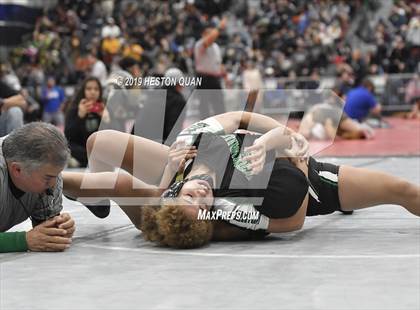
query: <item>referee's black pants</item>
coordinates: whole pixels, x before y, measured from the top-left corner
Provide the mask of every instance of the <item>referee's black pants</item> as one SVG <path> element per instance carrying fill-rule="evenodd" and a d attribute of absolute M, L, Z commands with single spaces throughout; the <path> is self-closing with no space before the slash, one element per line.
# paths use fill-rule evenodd
<path fill-rule="evenodd" d="M 210 90 L 208 91 L 203 91 L 198 93 L 200 118 L 202 119 L 219 114 L 225 113 L 224 98 L 222 91 L 220 78 L 213 76 L 209 75 L 197 74 L 197 78 L 202 78 L 202 83 L 196 88 L 199 89 Z"/>

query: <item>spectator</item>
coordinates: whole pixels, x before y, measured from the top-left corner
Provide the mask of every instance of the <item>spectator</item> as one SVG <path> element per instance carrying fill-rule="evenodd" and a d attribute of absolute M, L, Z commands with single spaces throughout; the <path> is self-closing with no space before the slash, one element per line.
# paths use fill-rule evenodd
<path fill-rule="evenodd" d="M 102 42 L 101 49 L 103 55 L 104 63 L 109 66 L 110 66 L 114 58 L 120 51 L 121 47 L 121 43 L 119 39 L 117 38 L 109 37 L 105 37 Z"/>
<path fill-rule="evenodd" d="M 71 103 L 66 116 L 65 129 L 65 134 L 69 142 L 69 146 L 71 151 L 71 155 L 77 160 L 81 167 L 86 167 L 88 162 L 86 147 L 86 142 L 89 136 L 94 132 L 98 131 L 102 121 L 107 125 L 110 121 L 110 117 L 108 112 L 102 99 L 102 89 L 99 79 L 92 77 L 88 77 L 82 84 Z"/>
<path fill-rule="evenodd" d="M 251 92 L 249 95 L 251 97 L 249 102 L 252 104 L 248 111 L 257 112 L 261 111 L 261 102 L 262 96 L 258 95 L 258 91 L 264 89 L 264 84 L 262 78 L 261 72 L 256 66 L 254 61 L 248 60 L 246 64 L 246 68 L 243 72 L 242 78 L 243 84 L 243 88 Z"/>
<path fill-rule="evenodd" d="M 103 61 L 99 59 L 96 55 L 96 51 L 95 50 L 90 53 L 88 57 L 91 64 L 90 76 L 98 78 L 101 83 L 102 87 L 105 87 L 108 75 L 107 69 Z"/>
<path fill-rule="evenodd" d="M 23 124 L 24 113 L 23 112 L 26 108 L 27 104 L 23 96 L 14 90 L 1 80 L 1 75 L 0 78 L 0 137 L 4 136 L 8 134 L 13 130 L 22 126 Z"/>
<path fill-rule="evenodd" d="M 174 137 L 183 130 L 183 124 L 185 119 L 186 111 L 185 109 L 186 101 L 182 94 L 183 86 L 179 84 L 180 77 L 183 77 L 183 73 L 177 68 L 169 68 L 165 73 L 165 77 L 172 78 L 176 80 L 176 85 L 165 87 L 167 91 L 166 98 L 165 114 L 164 123 L 163 139 L 166 144 L 170 145 L 175 141 Z M 173 137 L 168 141 L 166 141 L 168 137 Z"/>
<path fill-rule="evenodd" d="M 351 118 L 357 120 L 361 122 L 370 114 L 380 116 L 381 110 L 381 106 L 377 102 L 373 94 L 375 89 L 373 82 L 367 79 L 362 82 L 362 85 L 353 89 L 348 92 L 345 103 L 344 110 L 347 115 Z"/>
<path fill-rule="evenodd" d="M 406 93 L 405 100 L 406 104 L 408 104 L 412 105 L 412 108 L 410 113 L 408 113 L 408 118 L 420 118 L 420 82 L 419 73 L 416 73 L 414 77 L 411 79 L 407 85 L 405 93 Z"/>
<path fill-rule="evenodd" d="M 420 97 L 415 97 L 417 98 L 414 98 L 411 111 L 407 114 L 407 118 L 414 119 L 419 119 L 420 117 Z"/>
<path fill-rule="evenodd" d="M 354 49 L 351 55 L 350 65 L 353 70 L 355 79 L 354 82 L 356 86 L 360 85 L 362 81 L 366 78 L 367 72 L 367 65 L 365 60 L 360 50 L 358 49 Z"/>
<path fill-rule="evenodd" d="M 406 38 L 408 42 L 415 46 L 420 46 L 420 18 L 419 16 L 416 16 L 412 17 L 408 26 L 408 28 Z"/>
<path fill-rule="evenodd" d="M 180 78 L 183 77 L 182 71 L 177 68 L 171 68 L 166 71 L 164 76 L 177 83 L 162 87 L 166 92 L 166 97 L 161 96 L 161 90 L 146 92 L 145 96 L 144 105 L 140 112 L 135 125 L 135 134 L 155 141 L 159 143 L 163 143 L 170 145 L 173 143 L 176 136 L 182 129 L 185 118 L 186 110 L 185 112 L 186 101 L 182 93 L 183 87 L 179 83 Z"/>
<path fill-rule="evenodd" d="M 404 104 L 404 95 L 403 93 L 405 89 L 407 80 L 406 82 L 404 79 L 398 78 L 394 78 L 389 75 L 385 75 L 385 86 L 381 98 L 381 102 L 384 110 L 387 110 L 388 107 L 395 107 L 400 106 Z"/>
<path fill-rule="evenodd" d="M 226 19 L 222 19 L 218 29 L 209 24 L 203 28 L 201 39 L 195 44 L 194 50 L 195 68 L 197 77 L 202 78 L 202 83 L 196 89 L 208 89 L 214 91 L 208 92 L 200 92 L 199 97 L 199 107 L 201 120 L 213 115 L 224 113 L 225 111 L 223 95 L 221 89 L 222 87 L 220 79 L 224 74 L 224 70 L 222 64 L 222 57 L 220 47 L 215 41 L 220 36 L 220 31 L 224 29 L 226 25 Z"/>
<path fill-rule="evenodd" d="M 129 74 L 130 76 L 135 77 L 140 77 L 141 75 L 141 69 L 139 63 L 133 58 L 129 57 L 125 57 L 120 60 L 118 64 L 121 70 Z M 113 73 L 117 75 L 121 72 L 117 71 Z"/>
<path fill-rule="evenodd" d="M 256 67 L 273 69 L 273 77 L 310 76 L 316 68 L 321 76 L 339 74 L 339 66 L 346 64 L 353 66 L 356 84 L 360 83 L 367 74 L 413 72 L 420 61 L 418 6 L 412 1 L 406 0 L 397 2 L 389 16 L 383 16 L 375 23 L 377 6 L 368 1 L 336 1 L 330 0 L 310 2 L 299 0 L 289 0 L 239 1 L 239 5 L 229 1 L 217 7 L 204 1 L 169 1 L 160 6 L 158 0 L 144 1 L 106 1 L 58 1 L 57 6 L 38 19 L 33 36 L 24 46 L 14 49 L 10 58 L 19 77 L 25 87 L 34 81 L 35 74 L 39 77 L 53 74 L 61 79 L 57 83 L 74 85 L 94 71 L 90 72 L 92 63 L 85 57 L 86 49 L 97 48 L 99 57 L 109 70 L 120 57 L 133 57 L 140 62 L 143 75 L 151 72 L 163 74 L 168 67 L 175 66 L 193 75 L 193 47 L 199 38 L 204 21 L 216 21 L 225 9 L 230 12 L 229 29 L 217 36 L 221 62 L 233 82 L 239 83 L 245 67 L 240 64 L 249 57 L 256 57 Z M 27 73 L 19 67 L 30 66 L 39 72 Z M 214 83 L 222 84 L 218 72 Z M 360 24 L 360 31 L 353 28 L 354 24 Z M 204 113 L 213 106 L 203 106 Z M 352 42 L 362 42 L 356 47 Z M 119 17 L 115 21 L 110 16 Z M 43 79 L 38 84 L 43 84 Z"/>
<path fill-rule="evenodd" d="M 417 99 L 415 98 L 420 98 L 420 78 L 419 73 L 416 73 L 412 79 L 408 82 L 405 93 L 405 103 L 407 104 L 411 104 Z"/>
<path fill-rule="evenodd" d="M 122 54 L 124 58 L 125 57 L 129 57 L 134 59 L 138 62 L 142 61 L 141 60 L 141 57 L 144 51 L 144 50 L 140 45 L 135 42 L 136 41 L 132 39 L 124 46 Z"/>
<path fill-rule="evenodd" d="M 115 20 L 111 17 L 107 18 L 107 23 L 102 29 L 101 34 L 102 40 L 101 49 L 103 56 L 104 63 L 108 66 L 110 66 L 115 56 L 120 52 L 121 48 L 121 38 L 120 40 L 121 31 L 119 26 L 115 24 Z"/>
<path fill-rule="evenodd" d="M 47 85 L 42 88 L 41 95 L 41 100 L 43 104 L 43 121 L 47 123 L 54 123 L 58 127 L 63 130 L 64 128 L 64 116 L 62 110 L 62 104 L 65 98 L 64 91 L 61 87 L 57 86 L 56 83 L 55 78 L 50 76 L 47 80 Z"/>
<path fill-rule="evenodd" d="M 121 31 L 119 26 L 115 24 L 115 20 L 111 17 L 110 16 L 107 20 L 107 24 L 102 28 L 101 33 L 102 38 L 117 38 L 120 36 L 121 32 Z"/>
<path fill-rule="evenodd" d="M 134 78 L 141 77 L 141 70 L 139 64 L 135 59 L 128 57 L 124 57 L 119 62 L 120 69 L 111 73 L 107 83 L 107 107 L 112 118 L 112 125 L 115 130 L 126 131 L 126 127 L 128 119 L 135 119 L 140 106 L 140 91 L 138 83 L 134 83 Z"/>
<path fill-rule="evenodd" d="M 41 109 L 40 105 L 30 94 L 28 90 L 29 89 L 23 88 L 20 93 L 24 98 L 27 104 L 27 106 L 26 110 L 24 114 L 24 122 L 29 123 L 29 122 L 38 121 L 42 118 L 41 117 L 40 113 Z"/>
<path fill-rule="evenodd" d="M 338 80 L 335 86 L 335 91 L 336 89 L 338 97 L 342 97 L 345 95 L 353 88 L 354 82 L 352 73 L 347 70 L 343 70 L 339 76 Z"/>
<path fill-rule="evenodd" d="M 407 64 L 410 57 L 409 56 L 409 51 L 402 37 L 398 35 L 393 43 L 393 49 L 389 58 L 390 65 L 388 71 L 391 73 L 400 73 L 407 72 Z"/>

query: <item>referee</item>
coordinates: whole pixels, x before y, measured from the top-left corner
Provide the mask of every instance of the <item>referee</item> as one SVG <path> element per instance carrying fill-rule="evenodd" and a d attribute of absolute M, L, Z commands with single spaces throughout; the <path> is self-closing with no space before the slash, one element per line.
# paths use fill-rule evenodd
<path fill-rule="evenodd" d="M 224 101 L 221 86 L 221 79 L 225 73 L 222 64 L 222 55 L 219 45 L 214 41 L 219 37 L 220 31 L 224 29 L 226 25 L 226 20 L 224 17 L 217 28 L 210 24 L 205 25 L 202 31 L 201 39 L 196 42 L 194 49 L 195 68 L 197 77 L 202 79 L 202 83 L 196 88 L 199 89 L 214 90 L 212 91 L 204 91 L 199 94 L 199 109 L 201 120 L 210 116 L 225 113 Z"/>

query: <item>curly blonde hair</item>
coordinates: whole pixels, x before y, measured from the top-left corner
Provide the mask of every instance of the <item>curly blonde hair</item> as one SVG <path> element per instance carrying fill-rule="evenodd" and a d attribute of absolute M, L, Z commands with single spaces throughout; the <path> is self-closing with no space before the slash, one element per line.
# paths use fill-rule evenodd
<path fill-rule="evenodd" d="M 181 209 L 179 205 L 171 204 L 167 204 L 159 207 L 152 207 L 148 206 L 143 208 L 142 212 L 141 227 L 142 233 L 145 240 L 155 242 L 165 246 L 182 249 L 201 247 L 208 243 L 211 239 L 213 232 L 213 226 L 211 222 L 202 220 L 192 219 Z"/>

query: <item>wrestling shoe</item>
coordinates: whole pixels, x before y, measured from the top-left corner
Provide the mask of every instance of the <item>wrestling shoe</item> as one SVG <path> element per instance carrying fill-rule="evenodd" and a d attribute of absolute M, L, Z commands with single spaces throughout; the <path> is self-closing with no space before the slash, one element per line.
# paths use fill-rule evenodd
<path fill-rule="evenodd" d="M 91 204 L 87 205 L 82 203 L 87 209 L 97 217 L 102 219 L 107 217 L 110 213 L 110 201 L 109 199 L 105 199 L 100 201 L 99 201 L 94 204 Z M 63 195 L 68 199 L 73 201 L 77 201 L 77 200 L 73 198 L 66 195 Z"/>
<path fill-rule="evenodd" d="M 110 201 L 109 199 L 105 199 L 98 202 L 93 205 L 85 205 L 95 216 L 102 219 L 107 217 L 110 213 Z"/>
<path fill-rule="evenodd" d="M 353 210 L 349 211 L 338 210 L 343 214 L 346 215 L 352 215 L 354 211 Z"/>

